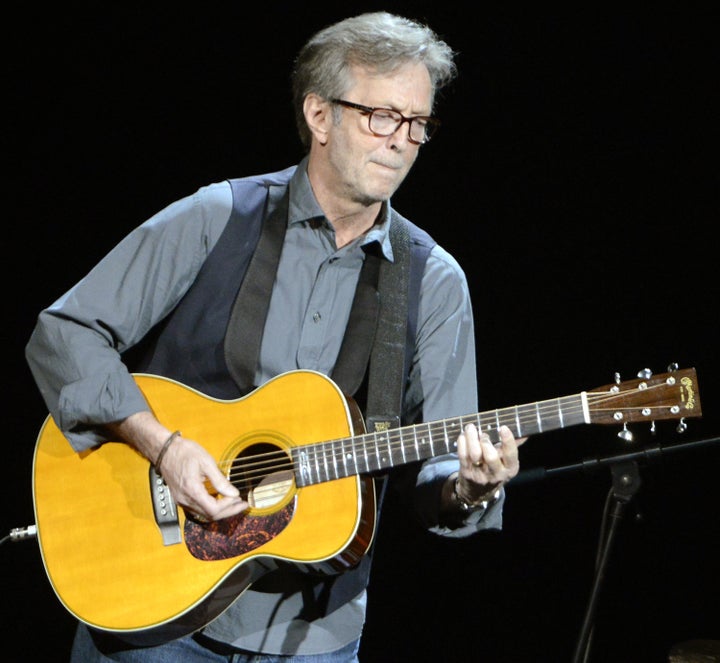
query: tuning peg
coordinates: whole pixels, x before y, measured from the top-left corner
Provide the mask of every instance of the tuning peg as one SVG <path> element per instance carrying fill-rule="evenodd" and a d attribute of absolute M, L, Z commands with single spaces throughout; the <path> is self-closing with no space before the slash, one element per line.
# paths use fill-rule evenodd
<path fill-rule="evenodd" d="M 678 433 L 684 433 L 687 429 L 687 424 L 684 417 L 682 418 L 681 418 L 676 428 L 676 429 Z"/>
<path fill-rule="evenodd" d="M 614 377 L 615 382 L 616 384 L 620 384 L 621 382 L 621 376 L 619 372 L 615 372 Z"/>
<path fill-rule="evenodd" d="M 651 421 L 650 430 L 651 434 L 655 434 L 656 432 L 656 423 L 653 419 L 653 421 Z"/>
<path fill-rule="evenodd" d="M 627 442 L 632 442 L 634 437 L 632 432 L 627 428 L 627 423 L 625 423 L 622 430 L 618 433 L 618 437 Z"/>
<path fill-rule="evenodd" d="M 667 368 L 668 371 L 671 372 L 677 371 L 679 367 L 678 363 L 674 362 L 673 362 L 669 364 Z"/>
<path fill-rule="evenodd" d="M 652 369 L 646 368 L 644 369 L 643 369 L 637 373 L 637 377 L 641 379 L 646 379 L 646 380 L 651 378 L 653 374 L 651 370 Z"/>

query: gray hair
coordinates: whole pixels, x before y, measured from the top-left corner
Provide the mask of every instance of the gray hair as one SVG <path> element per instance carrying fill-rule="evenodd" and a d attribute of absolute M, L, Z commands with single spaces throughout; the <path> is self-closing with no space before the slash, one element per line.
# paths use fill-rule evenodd
<path fill-rule="evenodd" d="M 384 12 L 373 12 L 346 19 L 323 29 L 310 38 L 300 51 L 296 59 L 292 79 L 293 101 L 298 131 L 303 145 L 308 148 L 311 141 L 311 135 L 304 117 L 303 106 L 305 97 L 310 93 L 314 93 L 325 99 L 341 97 L 352 84 L 350 68 L 354 66 L 366 67 L 379 74 L 389 74 L 408 62 L 420 62 L 426 66 L 430 77 L 434 102 L 435 92 L 454 79 L 457 72 L 454 60 L 455 52 L 428 27 L 410 19 Z"/>

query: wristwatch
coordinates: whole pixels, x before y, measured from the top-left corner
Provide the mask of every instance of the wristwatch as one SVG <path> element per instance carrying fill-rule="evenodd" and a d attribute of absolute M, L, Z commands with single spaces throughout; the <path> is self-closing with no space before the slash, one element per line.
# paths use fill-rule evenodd
<path fill-rule="evenodd" d="M 480 510 L 485 510 L 499 499 L 501 490 L 499 486 L 491 496 L 476 502 L 470 502 L 461 496 L 458 491 L 458 484 L 459 478 L 456 476 L 453 487 L 453 493 L 455 498 L 458 503 L 460 510 L 467 513 Z"/>

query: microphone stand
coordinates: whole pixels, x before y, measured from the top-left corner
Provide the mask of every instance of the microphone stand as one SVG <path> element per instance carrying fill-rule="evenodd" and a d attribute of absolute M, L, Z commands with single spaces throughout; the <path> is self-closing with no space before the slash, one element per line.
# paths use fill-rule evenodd
<path fill-rule="evenodd" d="M 608 531 L 601 545 L 591 593 L 582 627 L 573 658 L 573 663 L 580 663 L 585 660 L 589 652 L 590 640 L 594 616 L 600 589 L 605 573 L 611 549 L 619 522 L 623 517 L 625 508 L 640 488 L 641 481 L 637 461 L 618 462 L 611 465 L 612 483 L 612 507 Z"/>
<path fill-rule="evenodd" d="M 592 470 L 602 467 L 610 466 L 612 479 L 610 519 L 606 535 L 601 538 L 599 551 L 592 588 L 584 619 L 573 657 L 573 663 L 581 663 L 588 658 L 594 616 L 598 598 L 618 524 L 623 517 L 625 508 L 639 490 L 641 481 L 637 460 L 654 460 L 666 453 L 688 450 L 720 442 L 720 437 L 703 440 L 663 446 L 657 445 L 637 451 L 612 456 L 586 459 L 581 462 L 554 468 L 534 468 L 520 472 L 512 483 L 519 483 L 545 478 L 556 474 L 581 470 Z"/>

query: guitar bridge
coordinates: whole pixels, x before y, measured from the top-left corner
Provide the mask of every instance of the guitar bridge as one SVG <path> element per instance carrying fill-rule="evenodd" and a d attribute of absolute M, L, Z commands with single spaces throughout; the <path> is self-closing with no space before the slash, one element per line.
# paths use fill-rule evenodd
<path fill-rule="evenodd" d="M 181 532 L 176 505 L 165 482 L 162 478 L 155 470 L 154 466 L 150 464 L 149 475 L 150 491 L 155 519 L 161 534 L 164 546 L 178 544 L 182 541 Z"/>

